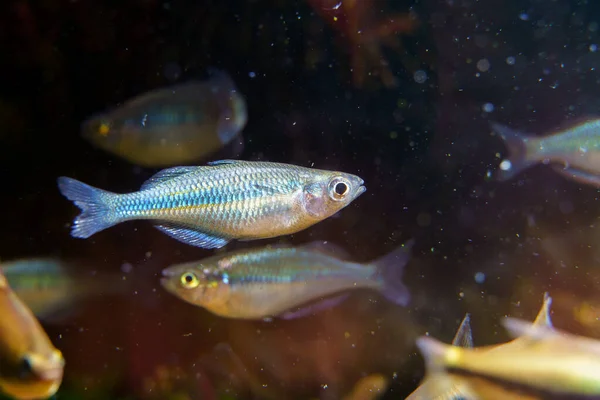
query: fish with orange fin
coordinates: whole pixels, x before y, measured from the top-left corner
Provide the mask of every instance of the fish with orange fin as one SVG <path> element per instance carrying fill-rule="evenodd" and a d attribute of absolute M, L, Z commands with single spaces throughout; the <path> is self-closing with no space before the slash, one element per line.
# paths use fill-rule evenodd
<path fill-rule="evenodd" d="M 55 394 L 62 383 L 63 371 L 65 362 L 61 352 L 55 348 L 42 327 L 31 311 L 19 298 L 11 288 L 4 274 L 0 272 L 0 328 L 0 391 L 18 400 L 26 400 L 45 399 Z"/>
<path fill-rule="evenodd" d="M 492 130 L 502 138 L 508 148 L 509 156 L 499 165 L 498 180 L 508 180 L 513 178 L 529 167 L 539 163 L 548 164 L 557 172 L 566 177 L 580 183 L 600 187 L 600 119 L 591 119 L 565 129 L 540 137 L 524 133 L 494 122 L 490 123 Z"/>
<path fill-rule="evenodd" d="M 416 17 L 412 14 L 395 14 L 380 20 L 375 20 L 374 11 L 377 7 L 375 0 L 307 0 L 314 10 L 335 29 L 349 42 L 351 57 L 351 64 L 354 86 L 362 87 L 366 75 L 370 74 L 370 69 L 376 69 L 386 87 L 395 87 L 397 83 L 396 79 L 382 53 L 381 48 L 384 44 L 389 47 L 398 49 L 402 46 L 396 35 L 410 33 L 416 29 L 419 23 Z"/>

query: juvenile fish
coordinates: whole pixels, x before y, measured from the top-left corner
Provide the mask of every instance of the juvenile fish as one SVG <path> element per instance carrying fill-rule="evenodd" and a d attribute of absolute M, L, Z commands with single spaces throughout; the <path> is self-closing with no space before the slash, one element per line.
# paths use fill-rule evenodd
<path fill-rule="evenodd" d="M 0 391 L 19 400 L 45 399 L 55 394 L 62 382 L 64 365 L 64 359 L 61 352 L 54 347 L 44 330 L 32 313 L 11 289 L 4 275 L 0 271 Z"/>
<path fill-rule="evenodd" d="M 343 253 L 332 246 L 317 242 L 299 247 L 282 246 L 248 250 L 240 250 L 194 262 L 177 265 L 163 270 L 162 286 L 168 291 L 183 300 L 206 309 L 219 316 L 243 319 L 262 319 L 277 316 L 292 318 L 309 314 L 295 312 L 285 315 L 292 309 L 314 301 L 305 310 L 316 311 L 336 304 L 331 299 L 343 300 L 347 295 L 339 293 L 352 289 L 368 288 L 380 291 L 388 300 L 405 306 L 409 300 L 408 290 L 401 281 L 402 271 L 409 258 L 408 252 L 413 242 L 411 241 L 386 256 L 366 265 L 357 264 L 343 259 Z"/>
<path fill-rule="evenodd" d="M 58 185 L 62 194 L 76 204 L 83 212 L 75 219 L 71 235 L 78 238 L 87 238 L 95 233 L 121 222 L 140 219 L 153 220 L 157 228 L 168 235 L 189 245 L 206 248 L 221 248 L 233 239 L 248 240 L 276 237 L 301 231 L 334 214 L 349 204 L 366 190 L 362 179 L 357 176 L 340 172 L 312 169 L 281 163 L 222 160 L 198 167 L 175 167 L 161 171 L 149 179 L 137 193 L 117 194 L 98 189 L 73 179 L 64 177 L 58 178 Z"/>
<path fill-rule="evenodd" d="M 0 264 L 6 278 L 16 294 L 31 310 L 37 318 L 46 321 L 51 319 L 58 320 L 76 309 L 78 301 L 92 296 L 121 293 L 127 288 L 126 282 L 116 274 L 98 273 L 87 269 L 82 270 L 79 265 L 73 265 L 57 259 L 49 258 L 34 258 L 4 262 Z"/>
<path fill-rule="evenodd" d="M 538 163 L 550 164 L 554 170 L 566 177 L 585 184 L 600 186 L 600 119 L 595 119 L 577 125 L 565 130 L 560 131 L 541 137 L 537 137 L 519 132 L 497 123 L 491 123 L 492 128 L 504 141 L 509 151 L 509 157 L 501 162 L 498 174 L 498 179 L 503 180 L 511 179 L 524 170 Z"/>
<path fill-rule="evenodd" d="M 235 86 L 231 78 L 224 72 L 212 70 L 210 80 L 189 82 L 151 91 L 126 102 L 120 107 L 111 111 L 94 116 L 82 123 L 82 136 L 96 146 L 140 166 L 149 167 L 160 167 L 185 164 L 204 158 L 230 142 L 239 135 L 247 121 L 247 113 L 246 102 Z"/>

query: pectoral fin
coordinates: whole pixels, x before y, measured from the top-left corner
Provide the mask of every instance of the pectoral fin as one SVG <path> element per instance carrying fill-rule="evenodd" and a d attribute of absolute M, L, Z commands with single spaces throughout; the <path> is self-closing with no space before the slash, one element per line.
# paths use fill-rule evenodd
<path fill-rule="evenodd" d="M 166 224 L 159 225 L 155 225 L 155 227 L 171 237 L 179 241 L 192 246 L 209 249 L 220 248 L 226 245 L 231 240 L 226 238 L 214 236 L 206 233 L 189 228 L 180 227 Z"/>

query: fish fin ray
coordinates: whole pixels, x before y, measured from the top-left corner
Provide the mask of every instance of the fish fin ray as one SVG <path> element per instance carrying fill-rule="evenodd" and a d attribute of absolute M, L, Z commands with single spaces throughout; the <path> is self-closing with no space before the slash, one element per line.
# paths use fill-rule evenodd
<path fill-rule="evenodd" d="M 505 181 L 511 179 L 515 176 L 535 163 L 535 162 L 528 159 L 527 149 L 528 151 L 527 143 L 530 138 L 527 135 L 495 122 L 491 122 L 490 124 L 493 131 L 501 137 L 505 144 L 508 150 L 508 157 L 504 161 L 510 162 L 510 164 L 506 170 L 500 169 L 496 174 L 497 179 L 500 181 Z"/>
<path fill-rule="evenodd" d="M 340 304 L 344 301 L 349 297 L 349 293 L 346 293 L 332 297 L 325 298 L 301 307 L 291 310 L 286 311 L 278 316 L 280 319 L 288 320 L 300 318 L 315 314 L 320 312 L 334 307 Z"/>
<path fill-rule="evenodd" d="M 552 327 L 539 325 L 520 319 L 511 317 L 507 317 L 501 322 L 509 334 L 515 338 L 520 338 L 525 337 L 529 340 L 536 341 L 545 339 L 557 334 L 558 334 Z"/>
<path fill-rule="evenodd" d="M 410 295 L 408 289 L 402 281 L 403 271 L 410 258 L 410 251 L 415 242 L 413 238 L 401 246 L 384 256 L 376 260 L 372 264 L 376 270 L 374 278 L 381 282 L 380 291 L 387 299 L 399 305 L 406 306 L 410 300 Z"/>
<path fill-rule="evenodd" d="M 562 175 L 575 181 L 581 183 L 595 186 L 600 187 L 600 175 L 587 171 L 573 167 L 564 167 L 557 165 L 553 165 L 552 167 L 554 170 Z"/>
<path fill-rule="evenodd" d="M 230 240 L 226 238 L 216 236 L 203 232 L 189 228 L 176 226 L 171 224 L 159 224 L 154 226 L 169 236 L 183 243 L 193 246 L 208 249 L 213 249 L 220 248 L 226 245 Z"/>
<path fill-rule="evenodd" d="M 543 304 L 533 324 L 537 326 L 554 327 L 551 319 L 551 313 L 550 309 L 552 304 L 552 299 L 547 291 L 544 294 L 544 299 Z"/>
<path fill-rule="evenodd" d="M 115 216 L 110 204 L 111 200 L 118 195 L 89 185 L 72 178 L 64 177 L 58 177 L 58 187 L 62 195 L 73 202 L 76 206 L 80 208 L 81 212 L 74 220 L 71 232 L 72 237 L 85 239 L 120 222 L 120 219 Z"/>
<path fill-rule="evenodd" d="M 473 346 L 472 332 L 470 324 L 470 315 L 468 312 L 463 319 L 455 336 L 452 343 L 454 345 L 463 347 L 472 348 Z"/>
<path fill-rule="evenodd" d="M 212 166 L 222 165 L 231 164 L 242 163 L 245 161 L 237 160 L 226 159 L 222 160 L 218 160 L 207 162 L 207 165 Z"/>
<path fill-rule="evenodd" d="M 145 190 L 153 188 L 158 185 L 162 183 L 166 182 L 174 178 L 196 171 L 200 167 L 194 166 L 182 166 L 178 167 L 168 168 L 158 172 L 143 183 L 140 190 Z"/>

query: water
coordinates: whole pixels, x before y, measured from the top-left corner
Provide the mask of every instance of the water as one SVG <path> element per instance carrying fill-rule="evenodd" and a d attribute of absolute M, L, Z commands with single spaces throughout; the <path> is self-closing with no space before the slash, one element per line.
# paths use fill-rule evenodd
<path fill-rule="evenodd" d="M 599 4 L 561 0 L 553 2 L 491 1 L 484 2 L 394 1 L 366 2 L 377 19 L 412 10 L 423 23 L 410 34 L 394 36 L 402 47 L 382 47 L 387 67 L 369 62 L 361 87 L 352 70 L 348 41 L 322 16 L 340 3 L 312 1 L 147 1 L 45 4 L 30 2 L 4 4 L 0 16 L 2 58 L 0 62 L 0 167 L 3 184 L 0 259 L 50 255 L 87 260 L 86 268 L 120 272 L 134 283 L 127 295 L 91 298 L 64 320 L 44 324 L 54 344 L 62 350 L 68 363 L 58 399 L 86 399 L 343 398 L 361 377 L 378 372 L 391 380 L 385 398 L 402 398 L 417 386 L 424 368 L 413 341 L 424 332 L 449 343 L 465 312 L 470 312 L 476 346 L 508 340 L 498 321 L 506 314 L 531 320 L 541 306 L 544 290 L 553 295 L 554 325 L 591 337 L 600 337 L 598 314 L 600 210 L 597 189 L 566 180 L 545 166 L 534 167 L 510 182 L 497 182 L 487 176 L 507 154 L 500 139 L 490 134 L 489 119 L 539 134 L 597 112 L 600 75 L 597 65 Z M 79 137 L 79 124 L 88 116 L 145 91 L 177 81 L 200 78 L 211 65 L 227 70 L 247 99 L 249 117 L 241 159 L 275 161 L 355 173 L 364 178 L 368 191 L 339 215 L 283 240 L 296 244 L 325 239 L 344 247 L 359 262 L 378 257 L 412 237 L 417 242 L 404 279 L 412 293 L 412 302 L 405 310 L 370 292 L 356 293 L 339 306 L 303 320 L 262 322 L 226 320 L 182 302 L 163 291 L 158 282 L 162 267 L 214 254 L 170 239 L 143 221 L 119 225 L 84 241 L 69 237 L 69 225 L 78 211 L 57 192 L 56 178 L 64 174 L 116 192 L 135 191 L 155 170 L 138 168 L 91 146 Z M 234 243 L 228 249 L 251 247 L 279 241 Z M 383 85 L 386 68 L 398 81 L 395 87 Z M 240 359 L 232 360 L 219 344 L 226 344 Z M 226 148 L 212 159 L 229 156 Z"/>

